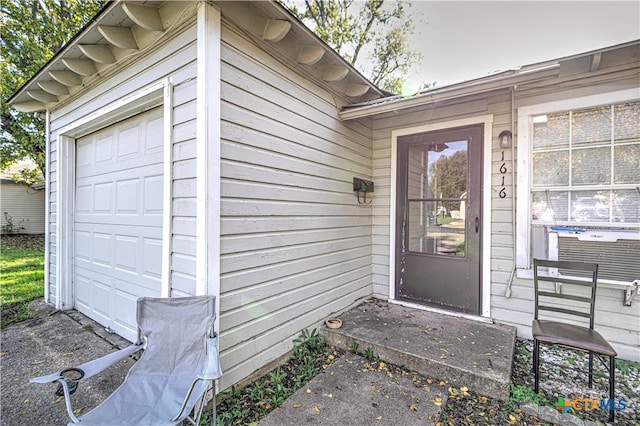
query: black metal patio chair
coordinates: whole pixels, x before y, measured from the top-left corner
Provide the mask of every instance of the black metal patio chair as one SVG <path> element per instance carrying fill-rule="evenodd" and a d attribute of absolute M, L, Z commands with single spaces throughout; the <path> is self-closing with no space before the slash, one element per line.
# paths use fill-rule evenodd
<path fill-rule="evenodd" d="M 608 372 L 610 400 L 614 400 L 615 386 L 615 360 L 617 353 L 609 343 L 594 328 L 594 320 L 596 289 L 598 267 L 596 263 L 534 259 L 534 277 L 535 309 L 532 330 L 534 341 L 533 365 L 535 380 L 535 393 L 539 392 L 540 358 L 540 344 L 557 345 L 589 353 L 588 382 L 589 388 L 592 388 L 594 375 L 607 376 L 603 373 L 594 373 L 593 364 L 594 354 L 601 361 Z M 538 318 L 541 310 L 555 313 L 552 320 Z M 585 372 L 580 369 L 563 365 L 553 364 L 560 367 Z M 610 409 L 609 421 L 614 422 L 615 411 Z M 543 282 L 547 283 L 541 288 Z"/>

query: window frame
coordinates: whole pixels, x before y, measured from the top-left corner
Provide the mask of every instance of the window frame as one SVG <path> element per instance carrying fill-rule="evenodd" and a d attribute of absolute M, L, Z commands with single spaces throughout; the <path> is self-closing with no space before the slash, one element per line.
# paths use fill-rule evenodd
<path fill-rule="evenodd" d="M 623 90 L 526 106 L 518 108 L 517 170 L 516 211 L 516 265 L 518 277 L 532 278 L 532 265 L 531 254 L 533 250 L 531 246 L 532 237 L 531 198 L 533 171 L 533 118 L 540 115 L 556 113 L 565 111 L 591 108 L 606 105 L 640 100 L 640 88 Z M 602 225 L 610 225 L 608 222 Z"/>

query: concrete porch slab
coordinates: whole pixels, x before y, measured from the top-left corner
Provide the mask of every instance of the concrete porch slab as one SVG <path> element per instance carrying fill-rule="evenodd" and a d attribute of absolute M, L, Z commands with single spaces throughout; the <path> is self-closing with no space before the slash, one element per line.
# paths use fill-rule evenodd
<path fill-rule="evenodd" d="M 416 309 L 374 299 L 346 312 L 339 317 L 342 321 L 342 327 L 338 329 L 321 328 L 321 333 L 329 343 L 346 350 L 351 350 L 355 344 L 362 353 L 371 347 L 385 361 L 434 378 L 447 381 L 456 387 L 465 386 L 480 394 L 505 400 L 509 398 L 513 356 L 515 347 L 516 331 L 514 327 L 488 323 Z"/>

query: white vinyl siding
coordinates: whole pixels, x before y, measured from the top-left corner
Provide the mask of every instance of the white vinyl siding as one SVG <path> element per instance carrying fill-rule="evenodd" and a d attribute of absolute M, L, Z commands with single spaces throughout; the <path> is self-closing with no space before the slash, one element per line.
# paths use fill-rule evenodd
<path fill-rule="evenodd" d="M 0 185 L 0 225 L 4 230 L 5 226 L 9 232 L 20 234 L 44 234 L 45 214 L 44 208 L 45 204 L 45 191 L 33 188 L 23 183 L 17 183 L 3 179 Z M 11 221 L 12 226 L 9 226 L 7 219 Z"/>
<path fill-rule="evenodd" d="M 455 100 L 373 117 L 373 179 L 376 185 L 376 195 L 373 205 L 373 244 L 372 248 L 373 268 L 373 292 L 376 297 L 387 298 L 389 293 L 389 221 L 391 185 L 391 131 L 398 129 L 444 122 L 487 114 L 493 114 L 492 141 L 485 141 L 485 147 L 491 146 L 491 182 L 484 184 L 485 191 L 491 192 L 491 234 L 483 237 L 491 239 L 491 251 L 484 258 L 484 262 L 490 262 L 490 282 L 483 285 L 490 285 L 491 318 L 498 322 L 516 326 L 520 337 L 531 337 L 531 323 L 533 316 L 533 286 L 531 277 L 514 276 L 515 263 L 513 221 L 517 220 L 512 209 L 515 195 L 512 189 L 513 179 L 517 179 L 517 170 L 512 170 L 512 150 L 499 148 L 498 137 L 500 131 L 512 129 L 512 115 L 517 117 L 518 108 L 558 100 L 568 100 L 575 96 L 577 90 L 568 83 L 566 88 L 552 80 L 546 84 L 531 88 L 519 88 L 514 92 L 515 110 L 511 107 L 511 89 L 494 90 L 482 95 L 472 95 Z M 623 295 L 621 289 L 599 285 L 596 306 L 596 328 L 611 341 L 622 359 L 640 360 L 640 312 L 635 301 L 631 307 L 622 306 Z M 584 78 L 580 83 L 585 95 L 593 95 L 611 90 L 611 84 L 601 82 L 601 77 L 594 77 L 592 81 Z M 637 88 L 637 78 L 632 77 L 630 72 L 623 70 L 615 80 L 615 89 Z M 512 278 L 511 295 L 506 297 L 508 284 Z M 517 148 L 518 138 L 517 133 L 512 140 Z M 508 171 L 503 174 L 500 169 L 504 163 Z M 499 197 L 502 187 L 507 195 L 503 198 Z M 515 165 L 519 168 L 518 158 L 513 158 Z"/>
<path fill-rule="evenodd" d="M 220 316 L 222 362 L 226 372 L 220 383 L 223 389 L 291 350 L 292 341 L 303 328 L 315 328 L 325 318 L 371 294 L 371 229 L 370 208 L 358 204 L 352 189 L 353 176 L 371 178 L 371 140 L 369 131 L 356 126 L 350 127 L 339 122 L 333 98 L 227 27 L 223 26 L 221 133 L 222 137 L 221 232 L 221 309 Z"/>
<path fill-rule="evenodd" d="M 197 96 L 196 84 L 196 36 L 195 25 L 183 27 L 164 39 L 161 48 L 152 49 L 124 67 L 117 73 L 105 79 L 75 98 L 64 101 L 51 112 L 49 166 L 48 170 L 50 183 L 49 261 L 48 292 L 45 296 L 50 303 L 63 308 L 64 300 L 58 300 L 59 290 L 57 286 L 57 266 L 67 255 L 63 253 L 59 260 L 57 242 L 65 236 L 58 235 L 57 196 L 59 186 L 57 156 L 59 145 L 58 135 L 59 131 L 103 108 L 126 98 L 143 88 L 170 78 L 173 102 L 171 141 L 165 141 L 172 144 L 171 155 L 171 209 L 173 213 L 170 223 L 171 227 L 170 268 L 168 280 L 171 286 L 170 295 L 177 296 L 195 294 L 195 240 L 196 236 L 195 185 L 196 172 L 195 167 L 196 123 L 195 100 Z"/>

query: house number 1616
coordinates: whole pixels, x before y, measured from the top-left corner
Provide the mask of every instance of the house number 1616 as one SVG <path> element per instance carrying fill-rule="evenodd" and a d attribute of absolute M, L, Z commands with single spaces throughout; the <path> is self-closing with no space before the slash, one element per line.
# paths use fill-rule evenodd
<path fill-rule="evenodd" d="M 506 166 L 506 162 L 504 162 L 504 151 L 502 151 L 501 161 L 503 161 L 503 162 L 499 169 L 502 176 L 501 188 L 499 192 L 499 197 L 501 198 L 505 198 L 506 196 L 505 180 L 505 176 L 504 176 L 508 171 L 507 167 Z"/>

